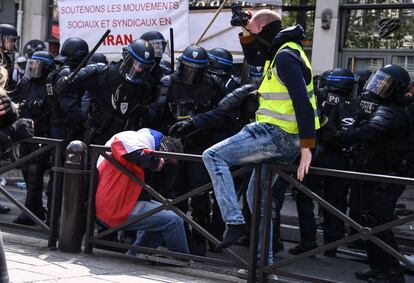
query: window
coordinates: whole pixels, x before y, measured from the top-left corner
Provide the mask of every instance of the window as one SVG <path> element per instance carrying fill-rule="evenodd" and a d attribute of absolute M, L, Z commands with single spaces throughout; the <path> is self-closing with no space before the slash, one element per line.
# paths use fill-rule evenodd
<path fill-rule="evenodd" d="M 414 49 L 413 37 L 412 35 L 414 28 L 414 9 L 371 9 L 367 10 L 349 10 L 346 19 L 346 30 L 344 48 L 360 48 L 383 49 Z M 399 26 L 388 36 L 384 38 L 379 37 L 380 28 L 388 28 L 386 27 L 378 27 L 378 22 L 382 19 L 399 20 Z"/>
<path fill-rule="evenodd" d="M 348 58 L 347 68 L 352 71 L 359 70 L 369 70 L 374 71 L 384 66 L 384 59 L 382 58 L 366 58 L 350 57 L 352 58 Z"/>
<path fill-rule="evenodd" d="M 399 65 L 407 70 L 410 75 L 411 78 L 414 78 L 414 56 L 392 56 L 392 64 L 394 64 Z"/>

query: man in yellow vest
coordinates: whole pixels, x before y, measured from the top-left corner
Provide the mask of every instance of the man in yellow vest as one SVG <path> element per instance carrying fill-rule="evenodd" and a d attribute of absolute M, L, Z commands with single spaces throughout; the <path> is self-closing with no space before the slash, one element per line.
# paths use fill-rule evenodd
<path fill-rule="evenodd" d="M 280 16 L 272 10 L 264 9 L 253 15 L 240 36 L 240 40 L 246 60 L 250 65 L 257 65 L 264 64 L 264 75 L 258 90 L 259 96 L 259 107 L 256 113 L 256 121 L 247 125 L 237 134 L 207 149 L 203 154 L 203 160 L 212 180 L 215 195 L 221 211 L 223 219 L 227 225 L 226 235 L 218 248 L 225 248 L 235 243 L 246 232 L 246 223 L 239 206 L 230 169 L 231 166 L 270 161 L 286 164 L 292 164 L 300 155 L 300 161 L 297 173 L 297 178 L 302 181 L 309 168 L 312 157 L 311 148 L 315 147 L 315 130 L 319 128 L 315 98 L 313 91 L 312 69 L 300 43 L 305 38 L 302 27 L 297 26 L 282 30 Z M 254 171 L 249 183 L 248 198 L 249 205 L 252 207 L 253 192 L 256 175 Z M 260 189 L 263 190 L 267 164 L 263 163 L 260 178 Z M 269 244 L 269 263 L 273 262 L 272 249 L 272 240 Z M 263 40 L 257 40 L 257 35 L 271 44 L 266 46 Z M 262 235 L 262 224 L 258 234 Z"/>

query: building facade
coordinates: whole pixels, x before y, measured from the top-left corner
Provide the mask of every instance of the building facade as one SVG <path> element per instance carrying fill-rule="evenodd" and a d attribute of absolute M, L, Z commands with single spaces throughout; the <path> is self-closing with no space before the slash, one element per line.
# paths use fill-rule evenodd
<path fill-rule="evenodd" d="M 390 63 L 403 65 L 414 79 L 414 0 L 282 0 L 282 6 L 269 6 L 281 12 L 284 27 L 299 23 L 304 27 L 308 37 L 304 43 L 305 49 L 311 59 L 315 74 L 337 67 L 344 67 L 352 70 L 365 69 L 373 70 Z M 5 22 L 18 24 L 20 14 L 22 21 L 20 31 L 22 47 L 31 39 L 39 39 L 46 42 L 51 52 L 56 53 L 59 47 L 59 34 L 57 4 L 57 0 L 0 0 L 0 15 Z M 222 28 L 223 32 L 213 25 L 211 29 L 206 34 L 200 44 L 208 49 L 220 46 L 226 41 L 225 47 L 229 49 L 235 54 L 241 55 L 237 40 L 223 40 L 223 38 L 237 37 L 239 29 L 226 26 L 231 14 L 229 3 L 224 9 L 216 24 Z M 220 5 L 221 1 L 213 0 L 190 0 L 190 22 L 195 23 L 190 28 L 190 40 L 195 43 L 199 36 Z M 263 4 L 256 4 L 254 8 L 270 7 Z M 251 7 L 249 2 L 242 2 L 246 9 Z"/>

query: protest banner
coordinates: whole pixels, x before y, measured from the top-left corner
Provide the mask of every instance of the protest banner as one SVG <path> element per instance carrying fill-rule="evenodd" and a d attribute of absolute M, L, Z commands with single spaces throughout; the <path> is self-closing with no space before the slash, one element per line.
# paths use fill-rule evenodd
<path fill-rule="evenodd" d="M 183 49 L 189 45 L 189 5 L 188 0 L 113 0 L 109 1 L 95 0 L 58 0 L 59 25 L 60 33 L 60 42 L 61 46 L 66 39 L 70 37 L 78 37 L 84 39 L 91 47 L 95 44 L 106 30 L 110 29 L 111 33 L 99 48 L 97 52 L 108 54 L 122 52 L 122 47 L 126 46 L 134 40 L 138 39 L 142 34 L 148 31 L 158 31 L 162 33 L 167 41 L 169 37 L 169 29 L 174 28 L 176 48 Z"/>

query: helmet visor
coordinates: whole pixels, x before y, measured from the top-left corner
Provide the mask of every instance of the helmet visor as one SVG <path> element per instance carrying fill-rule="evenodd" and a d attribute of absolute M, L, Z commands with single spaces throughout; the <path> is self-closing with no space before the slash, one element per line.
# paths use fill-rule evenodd
<path fill-rule="evenodd" d="M 369 91 L 375 94 L 380 97 L 385 98 L 391 95 L 393 91 L 393 90 L 397 84 L 397 82 L 394 78 L 387 74 L 383 72 L 378 70 L 373 74 L 367 82 L 364 88 L 364 89 Z"/>
<path fill-rule="evenodd" d="M 165 51 L 166 43 L 164 40 L 160 39 L 155 39 L 157 40 L 150 40 L 149 42 L 153 48 L 154 50 L 154 57 L 157 58 L 162 58 L 164 51 Z"/>
<path fill-rule="evenodd" d="M 205 72 L 205 67 L 200 68 L 200 65 L 195 63 L 183 61 L 184 60 L 180 60 L 179 63 L 178 70 L 178 74 L 181 81 L 182 82 L 186 84 L 197 84 L 201 82 Z"/>
<path fill-rule="evenodd" d="M 153 64 L 146 64 L 139 61 L 135 59 L 128 53 L 127 53 L 124 60 L 121 65 L 119 69 L 120 74 L 128 81 L 134 83 L 142 83 L 144 80 L 145 75 L 151 71 L 154 66 L 154 62 Z"/>
<path fill-rule="evenodd" d="M 11 35 L 3 35 L 2 40 L 2 46 L 4 51 L 9 52 L 14 52 L 18 50 L 18 48 L 19 36 Z"/>
<path fill-rule="evenodd" d="M 35 59 L 29 59 L 26 66 L 25 74 L 27 77 L 34 78 L 38 78 L 42 77 L 44 66 L 43 62 L 41 60 Z"/>

